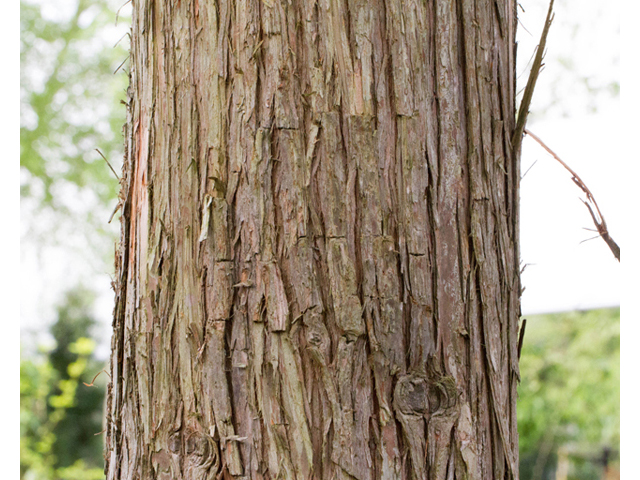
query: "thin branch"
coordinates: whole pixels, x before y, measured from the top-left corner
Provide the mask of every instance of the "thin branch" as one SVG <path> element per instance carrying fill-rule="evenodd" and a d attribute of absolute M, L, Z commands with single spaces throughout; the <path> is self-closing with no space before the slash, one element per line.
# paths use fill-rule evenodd
<path fill-rule="evenodd" d="M 114 45 L 112 48 L 116 48 L 117 46 L 121 41 L 123 39 L 127 36 L 131 39 L 130 33 L 128 32 L 126 32 Z"/>
<path fill-rule="evenodd" d="M 563 161 L 559 158 L 557 154 L 553 151 L 538 137 L 530 131 L 526 129 L 523 131 L 532 138 L 541 146 L 572 175 L 572 181 L 587 195 L 587 201 L 581 200 L 588 209 L 598 233 L 608 245 L 615 258 L 620 262 L 620 248 L 610 235 L 607 228 L 606 222 L 592 193 L 576 172 L 572 169 Z"/>
<path fill-rule="evenodd" d="M 127 56 L 122 62 L 116 69 L 113 73 L 115 75 L 126 62 L 129 58 L 130 55 L 127 55 Z"/>
<path fill-rule="evenodd" d="M 110 377 L 109 373 L 105 370 L 103 369 L 95 375 L 91 383 L 89 384 L 83 382 L 84 385 L 88 387 L 93 387 L 95 381 L 100 374 L 104 372 L 106 374 Z"/>
<path fill-rule="evenodd" d="M 115 18 L 115 24 L 117 27 L 120 12 L 126 5 L 132 1 L 133 0 L 128 0 L 117 10 Z"/>
<path fill-rule="evenodd" d="M 598 236 L 595 236 L 581 241 L 580 244 L 585 243 L 585 242 L 599 238 L 600 238 L 599 234 Z"/>
<path fill-rule="evenodd" d="M 118 180 L 119 182 L 120 180 L 120 178 L 115 171 L 107 159 L 101 151 L 97 148 L 95 149 L 99 154 L 105 161 L 111 170 Z"/>
<path fill-rule="evenodd" d="M 521 177 L 521 180 L 524 179 L 524 178 L 526 175 L 533 167 L 537 162 L 539 160 L 536 160 L 525 172 Z"/>
<path fill-rule="evenodd" d="M 515 159 L 519 154 L 524 130 L 537 79 L 543 65 L 542 62 L 544 56 L 547 38 L 550 27 L 553 20 L 553 8 L 554 0 L 551 0 L 546 19 L 534 60 L 518 111 L 518 115 L 512 139 L 512 151 Z"/>

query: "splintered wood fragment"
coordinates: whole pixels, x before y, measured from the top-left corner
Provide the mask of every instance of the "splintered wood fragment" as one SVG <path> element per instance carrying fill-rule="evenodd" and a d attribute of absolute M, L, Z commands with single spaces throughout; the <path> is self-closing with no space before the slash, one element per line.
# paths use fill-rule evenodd
<path fill-rule="evenodd" d="M 521 328 L 520 329 L 518 343 L 517 352 L 517 356 L 518 360 L 520 360 L 523 343 L 523 340 L 525 332 L 527 320 L 523 319 Z"/>
<path fill-rule="evenodd" d="M 617 260 L 620 261 L 620 248 L 610 235 L 604 218 L 592 193 L 576 172 L 572 169 L 552 150 L 538 137 L 530 131 L 525 129 L 524 132 L 532 138 L 541 146 L 572 175 L 572 181 L 587 195 L 587 201 L 581 200 L 588 209 L 598 233 L 606 243 Z M 595 208 L 595 212 L 591 205 Z"/>
<path fill-rule="evenodd" d="M 200 235 L 198 241 L 201 242 L 207 239 L 208 235 L 210 219 L 210 208 L 212 201 L 212 195 L 206 194 L 202 210 L 202 222 Z"/>

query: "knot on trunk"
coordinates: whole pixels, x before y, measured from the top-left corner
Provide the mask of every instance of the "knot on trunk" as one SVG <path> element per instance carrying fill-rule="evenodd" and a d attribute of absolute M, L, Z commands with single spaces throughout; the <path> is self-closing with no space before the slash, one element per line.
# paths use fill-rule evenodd
<path fill-rule="evenodd" d="M 304 314 L 304 323 L 306 332 L 306 340 L 308 344 L 308 347 L 314 356 L 321 364 L 325 364 L 329 356 L 331 344 L 329 333 L 323 321 L 321 313 L 307 311 Z"/>
<path fill-rule="evenodd" d="M 182 431 L 177 431 L 170 435 L 168 442 L 168 447 L 171 452 L 175 454 L 181 454 L 182 448 Z"/>
<path fill-rule="evenodd" d="M 199 431 L 191 431 L 186 435 L 184 443 L 184 450 L 189 459 L 189 463 L 193 466 L 201 467 L 207 469 L 213 465 L 215 466 L 219 464 L 219 454 L 216 442 L 208 435 Z"/>
<path fill-rule="evenodd" d="M 400 377 L 394 389 L 394 407 L 395 411 L 407 415 L 417 415 L 432 414 L 439 411 L 448 410 L 456 406 L 458 398 L 458 393 L 455 381 L 452 376 L 439 376 L 434 380 L 429 380 L 424 376 L 420 374 L 409 374 Z"/>
<path fill-rule="evenodd" d="M 429 410 L 429 402 L 427 378 L 414 374 L 411 374 L 400 377 L 394 390 L 394 409 L 398 412 L 409 415 L 422 415 Z"/>
<path fill-rule="evenodd" d="M 452 376 L 440 376 L 430 385 L 429 392 L 429 413 L 434 413 L 437 411 L 450 409 L 456 406 L 458 398 L 458 393 L 455 381 Z"/>

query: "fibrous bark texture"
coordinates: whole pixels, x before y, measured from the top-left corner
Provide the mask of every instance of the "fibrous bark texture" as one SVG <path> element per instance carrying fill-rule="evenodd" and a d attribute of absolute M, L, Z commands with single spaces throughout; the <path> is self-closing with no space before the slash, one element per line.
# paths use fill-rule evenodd
<path fill-rule="evenodd" d="M 118 479 L 513 479 L 518 477 L 518 448 L 516 424 L 517 334 L 520 289 L 518 251 L 518 164 L 509 142 L 514 129 L 514 59 L 515 3 L 510 0 L 309 0 L 167 1 L 135 0 L 133 11 L 126 151 L 122 191 L 122 236 L 116 256 L 116 301 L 107 415 L 106 464 L 107 480 Z"/>

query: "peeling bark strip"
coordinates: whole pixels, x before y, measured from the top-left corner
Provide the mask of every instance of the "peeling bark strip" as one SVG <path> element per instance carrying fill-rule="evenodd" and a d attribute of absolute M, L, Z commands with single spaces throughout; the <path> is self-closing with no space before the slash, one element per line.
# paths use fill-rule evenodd
<path fill-rule="evenodd" d="M 130 86 L 122 196 L 122 236 L 116 256 L 117 277 L 105 454 L 107 479 L 433 479 L 518 479 L 518 444 L 516 424 L 517 344 L 519 306 L 518 209 L 518 154 L 510 143 L 515 130 L 514 71 L 515 3 L 509 0 L 373 0 L 314 0 L 134 1 Z"/>

